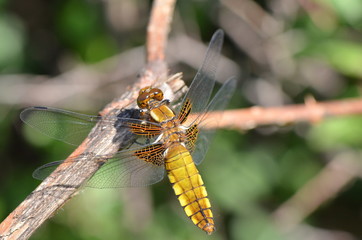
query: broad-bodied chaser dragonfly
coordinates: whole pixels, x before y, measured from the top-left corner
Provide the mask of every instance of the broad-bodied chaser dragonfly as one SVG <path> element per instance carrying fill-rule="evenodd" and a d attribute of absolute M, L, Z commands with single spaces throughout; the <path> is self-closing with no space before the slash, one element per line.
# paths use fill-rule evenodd
<path fill-rule="evenodd" d="M 224 34 L 222 30 L 218 30 L 213 36 L 204 60 L 181 104 L 179 109 L 173 110 L 170 106 L 170 101 L 164 99 L 162 89 L 147 87 L 140 90 L 137 102 L 139 109 L 126 109 L 115 119 L 108 120 L 117 128 L 123 127 L 128 129 L 130 139 L 134 138 L 131 145 L 122 149 L 113 156 L 92 176 L 85 186 L 100 188 L 146 186 L 160 181 L 166 172 L 179 201 L 185 212 L 195 225 L 210 235 L 215 229 L 211 206 L 204 183 L 196 167 L 204 159 L 213 131 L 207 128 L 207 124 L 218 119 L 212 119 L 208 118 L 208 112 L 225 108 L 235 88 L 236 82 L 233 78 L 225 82 L 210 102 L 209 102 L 215 82 L 215 73 L 223 41 Z M 24 110 L 21 114 L 21 119 L 27 124 L 46 135 L 71 144 L 76 144 L 85 137 L 83 133 L 90 130 L 101 117 L 81 114 L 59 109 L 44 107 L 31 107 Z M 38 179 L 45 179 L 62 161 L 57 161 L 42 166 L 35 170 L 33 176 Z M 57 128 L 58 123 L 63 123 L 61 129 Z M 143 142 L 136 140 L 142 138 Z M 107 118 L 101 120 L 107 122 Z M 67 162 L 73 160 L 67 158 Z"/>

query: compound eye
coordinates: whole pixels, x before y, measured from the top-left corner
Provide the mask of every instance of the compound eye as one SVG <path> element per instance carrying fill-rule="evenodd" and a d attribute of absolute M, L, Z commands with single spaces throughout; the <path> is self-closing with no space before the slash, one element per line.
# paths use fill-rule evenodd
<path fill-rule="evenodd" d="M 140 94 L 140 95 L 137 99 L 137 105 L 142 109 L 144 109 L 148 107 L 149 98 L 149 94 L 147 93 L 142 93 L 144 94 Z"/>
<path fill-rule="evenodd" d="M 155 95 L 155 99 L 159 101 L 163 100 L 163 92 L 161 92 L 163 91 L 159 92 Z"/>
<path fill-rule="evenodd" d="M 159 101 L 163 100 L 163 94 L 162 90 L 158 89 L 159 88 L 155 88 L 151 90 L 152 95 L 153 93 L 153 98 Z"/>
<path fill-rule="evenodd" d="M 141 95 L 146 92 L 149 92 L 151 88 L 150 86 L 146 87 L 145 87 L 141 89 L 140 90 L 138 95 Z"/>

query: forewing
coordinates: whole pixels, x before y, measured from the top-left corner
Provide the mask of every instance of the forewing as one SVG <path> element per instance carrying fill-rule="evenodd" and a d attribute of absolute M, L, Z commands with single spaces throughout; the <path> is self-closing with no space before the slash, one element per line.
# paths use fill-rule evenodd
<path fill-rule="evenodd" d="M 29 107 L 22 111 L 20 115 L 21 120 L 38 131 L 50 137 L 67 143 L 73 145 L 79 145 L 84 139 L 97 122 L 99 121 L 100 117 L 81 114 L 73 112 L 60 109 L 45 107 Z"/>
<path fill-rule="evenodd" d="M 156 165 L 142 160 L 135 155 L 135 150 L 125 150 L 127 151 L 122 151 L 109 158 L 100 168 L 88 181 L 84 186 L 95 188 L 111 188 L 134 187 L 138 187 L 147 186 L 158 182 L 163 179 L 165 171 L 164 165 Z M 44 179 L 60 165 L 63 161 L 57 161 L 42 166 L 35 170 L 32 176 L 37 179 Z M 67 159 L 68 164 L 72 161 L 83 161 L 80 159 L 75 158 L 74 160 L 70 159 Z M 106 156 L 97 156 L 100 158 L 106 158 Z"/>
<path fill-rule="evenodd" d="M 79 145 L 86 137 L 98 121 L 102 120 L 102 124 L 111 124 L 116 128 L 117 133 L 113 140 L 120 143 L 121 148 L 128 146 L 139 136 L 143 136 L 149 138 L 157 136 L 160 132 L 159 124 L 145 121 L 146 120 L 139 119 L 139 109 L 124 109 L 115 117 L 104 117 L 88 115 L 73 112 L 60 109 L 45 107 L 31 107 L 22 111 L 20 115 L 21 120 L 38 131 L 50 137 L 67 143 L 73 145 Z"/>
<path fill-rule="evenodd" d="M 215 132 L 215 128 L 211 129 L 208 125 L 217 126 L 221 118 L 217 117 L 217 118 L 213 117 L 213 118 L 209 117 L 209 113 L 213 111 L 220 111 L 224 109 L 228 103 L 236 87 L 236 81 L 233 77 L 223 84 L 212 100 L 206 108 L 206 112 L 198 116 L 194 122 L 190 124 L 191 127 L 196 124 L 196 125 L 199 130 L 198 135 L 195 146 L 196 146 L 192 154 L 193 159 L 196 164 L 200 164 L 205 156 L 211 141 Z"/>
<path fill-rule="evenodd" d="M 130 109 L 124 109 L 117 115 L 117 119 L 114 123 L 113 125 L 116 129 L 116 134 L 113 139 L 113 142 L 118 143 L 120 149 L 124 149 L 128 147 L 130 145 L 135 142 L 138 137 L 136 134 L 131 131 L 129 131 L 129 125 L 128 127 L 126 123 L 130 121 L 126 119 L 140 119 L 140 113 L 139 109 L 136 109 L 132 108 Z"/>
<path fill-rule="evenodd" d="M 217 30 L 214 34 L 211 40 L 206 54 L 204 58 L 203 63 L 194 78 L 189 88 L 189 90 L 186 94 L 183 100 L 183 104 L 181 104 L 181 109 L 186 102 L 186 99 L 189 99 L 192 104 L 191 114 L 192 113 L 200 112 L 204 110 L 210 98 L 215 82 L 215 74 L 220 55 L 221 48 L 223 43 L 224 34 L 222 30 Z"/>

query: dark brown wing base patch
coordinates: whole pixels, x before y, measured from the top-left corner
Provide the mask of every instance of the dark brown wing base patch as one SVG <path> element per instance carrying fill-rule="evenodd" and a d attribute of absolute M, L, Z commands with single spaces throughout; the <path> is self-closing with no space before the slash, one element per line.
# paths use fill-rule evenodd
<path fill-rule="evenodd" d="M 192 104 L 190 100 L 191 99 L 186 99 L 183 105 L 179 114 L 178 118 L 181 124 L 183 124 L 186 120 L 190 113 L 191 112 Z"/>
<path fill-rule="evenodd" d="M 161 127 L 147 123 L 143 124 L 135 123 L 130 123 L 128 124 L 132 132 L 138 135 L 144 136 L 148 138 L 150 138 L 161 134 Z"/>
<path fill-rule="evenodd" d="M 162 144 L 153 144 L 155 145 L 148 146 L 135 151 L 134 155 L 143 160 L 147 162 L 151 163 L 155 165 L 160 166 L 164 164 L 164 158 L 163 154 L 165 150 L 165 149 Z"/>

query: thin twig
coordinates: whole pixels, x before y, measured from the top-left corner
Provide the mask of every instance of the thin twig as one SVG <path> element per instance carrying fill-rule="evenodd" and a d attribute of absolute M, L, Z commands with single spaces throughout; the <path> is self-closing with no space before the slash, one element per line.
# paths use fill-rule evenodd
<path fill-rule="evenodd" d="M 103 160 L 98 158 L 99 155 L 113 155 L 118 149 L 119 145 L 111 142 L 116 133 L 112 125 L 107 126 L 100 121 L 95 127 L 84 141 L 67 159 L 76 158 L 80 161 L 66 161 L 62 164 L 31 193 L 0 225 L 0 239 L 28 239 L 33 233 L 46 220 L 53 215 L 70 199 L 77 193 L 79 189 L 99 168 Z M 107 116 L 116 116 L 121 108 L 133 103 L 139 89 L 144 86 L 154 84 L 156 80 L 167 75 L 167 66 L 162 57 L 164 55 L 170 21 L 173 13 L 174 1 L 168 0 L 155 0 L 153 6 L 151 19 L 149 25 L 152 30 L 148 32 L 147 46 L 154 46 L 154 50 L 147 51 L 148 55 L 151 51 L 156 57 L 147 56 L 147 66 L 139 80 L 130 90 L 130 91 L 106 106 L 100 115 Z"/>
<path fill-rule="evenodd" d="M 147 34 L 148 40 L 146 44 L 147 50 L 147 62 L 165 61 L 165 52 L 167 40 L 168 32 L 169 34 L 170 25 L 172 18 L 175 1 L 173 0 L 165 0 L 161 1 L 154 1 L 153 9 L 151 13 L 150 22 L 147 29 Z"/>
<path fill-rule="evenodd" d="M 222 119 L 217 126 L 213 126 L 211 121 L 208 127 L 230 128 L 232 129 L 245 130 L 252 129 L 258 126 L 265 125 L 278 125 L 283 126 L 291 123 L 302 122 L 317 122 L 329 117 L 336 116 L 362 114 L 362 99 L 346 99 L 348 100 L 343 100 L 324 102 L 317 102 L 309 100 L 304 104 L 265 108 L 263 107 L 253 107 L 245 109 L 229 110 L 222 112 L 217 112 L 209 113 L 209 118 L 220 118 Z M 235 119 L 239 119 L 236 122 Z"/>

